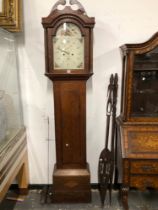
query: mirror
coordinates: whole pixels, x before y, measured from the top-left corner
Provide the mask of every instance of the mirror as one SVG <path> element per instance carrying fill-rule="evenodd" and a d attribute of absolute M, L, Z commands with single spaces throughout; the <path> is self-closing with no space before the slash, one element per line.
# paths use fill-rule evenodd
<path fill-rule="evenodd" d="M 0 17 L 3 16 L 4 16 L 5 12 L 5 7 L 6 9 L 5 5 L 6 6 L 5 4 L 6 0 L 0 0 Z"/>
<path fill-rule="evenodd" d="M 9 31 L 14 32 L 20 32 L 22 28 L 21 19 L 22 13 L 22 9 L 21 4 L 22 0 L 0 0 L 0 27 L 1 27 Z"/>
<path fill-rule="evenodd" d="M 3 10 L 3 0 L 0 0 L 0 14 L 2 14 Z"/>

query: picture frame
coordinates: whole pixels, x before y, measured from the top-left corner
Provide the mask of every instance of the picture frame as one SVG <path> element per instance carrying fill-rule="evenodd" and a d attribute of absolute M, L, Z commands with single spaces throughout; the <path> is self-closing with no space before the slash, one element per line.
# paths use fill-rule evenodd
<path fill-rule="evenodd" d="M 22 31 L 22 0 L 0 0 L 0 27 L 1 27 L 11 32 L 18 32 Z"/>

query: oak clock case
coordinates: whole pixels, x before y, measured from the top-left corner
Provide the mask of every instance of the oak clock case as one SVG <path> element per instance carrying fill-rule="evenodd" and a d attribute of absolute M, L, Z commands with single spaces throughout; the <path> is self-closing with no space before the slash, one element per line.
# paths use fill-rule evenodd
<path fill-rule="evenodd" d="M 48 17 L 42 19 L 42 23 L 45 30 L 45 52 L 46 70 L 45 75 L 49 77 L 53 82 L 54 103 L 55 119 L 56 151 L 56 162 L 53 173 L 53 191 L 52 202 L 88 202 L 91 200 L 90 177 L 89 165 L 86 159 L 86 81 L 93 74 L 92 70 L 93 56 L 93 28 L 95 23 L 93 18 L 88 17 L 82 5 L 78 1 L 74 0 L 69 1 L 68 7 L 65 0 L 59 0 L 54 6 Z M 73 9 L 72 6 L 77 6 L 77 9 Z M 59 6 L 64 8 L 59 10 Z"/>
<path fill-rule="evenodd" d="M 158 163 L 158 84 L 158 32 L 152 38 L 145 42 L 140 44 L 126 44 L 121 47 L 123 66 L 122 94 L 121 105 L 121 115 L 117 119 L 118 137 L 118 166 L 120 174 L 122 174 L 122 188 L 121 192 L 123 205 L 125 210 L 129 210 L 128 201 L 128 191 L 130 187 L 135 187 L 141 190 L 145 190 L 147 188 L 153 188 L 158 189 L 158 169 L 157 171 Z"/>

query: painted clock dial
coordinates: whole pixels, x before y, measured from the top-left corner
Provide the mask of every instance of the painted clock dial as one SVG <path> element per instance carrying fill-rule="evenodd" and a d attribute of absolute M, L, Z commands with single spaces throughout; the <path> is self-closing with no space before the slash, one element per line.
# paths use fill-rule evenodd
<path fill-rule="evenodd" d="M 80 70 L 84 69 L 84 37 L 83 37 L 79 28 L 79 27 L 72 23 L 64 23 L 58 27 L 56 34 L 56 36 L 53 36 L 53 43 L 54 69 L 57 70 Z"/>

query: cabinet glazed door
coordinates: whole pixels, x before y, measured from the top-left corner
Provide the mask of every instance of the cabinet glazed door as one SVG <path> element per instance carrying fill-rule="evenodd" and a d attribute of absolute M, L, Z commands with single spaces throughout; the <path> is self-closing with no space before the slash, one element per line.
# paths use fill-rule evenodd
<path fill-rule="evenodd" d="M 143 54 L 139 54 L 134 56 L 133 80 L 133 84 L 132 91 L 133 89 L 132 100 L 132 108 L 131 113 L 133 117 L 138 117 L 136 116 L 143 117 L 158 117 L 158 47 L 157 47 L 153 49 L 153 50 Z"/>

